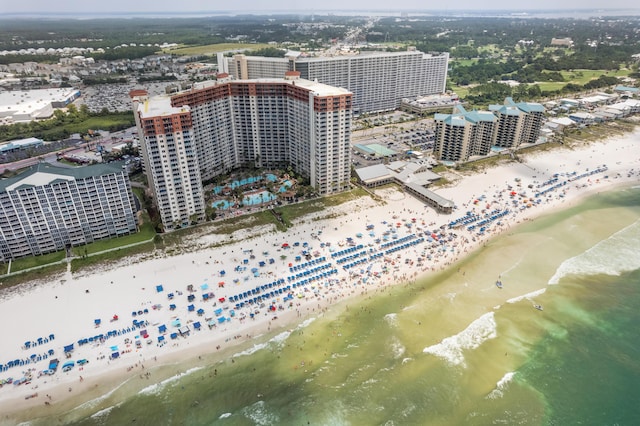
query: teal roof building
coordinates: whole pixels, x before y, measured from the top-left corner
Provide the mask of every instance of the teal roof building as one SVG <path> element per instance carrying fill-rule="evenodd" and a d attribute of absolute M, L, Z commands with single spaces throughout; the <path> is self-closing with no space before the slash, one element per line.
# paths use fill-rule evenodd
<path fill-rule="evenodd" d="M 137 232 L 136 213 L 128 175 L 121 162 L 74 168 L 64 168 L 45 163 L 36 164 L 14 177 L 0 180 L 0 261 L 5 262 L 11 259 L 32 255 L 40 255 L 100 240 Z"/>

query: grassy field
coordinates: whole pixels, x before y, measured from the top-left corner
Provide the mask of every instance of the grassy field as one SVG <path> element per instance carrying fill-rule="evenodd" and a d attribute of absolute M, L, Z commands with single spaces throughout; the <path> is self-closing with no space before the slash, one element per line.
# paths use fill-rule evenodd
<path fill-rule="evenodd" d="M 154 242 L 150 242 L 148 243 L 142 244 L 131 247 L 127 247 L 85 258 L 74 258 L 71 262 L 71 270 L 73 273 L 86 268 L 90 269 L 97 266 L 104 267 L 110 263 L 115 262 L 123 258 L 133 256 L 137 254 L 147 253 L 151 253 L 155 247 Z"/>
<path fill-rule="evenodd" d="M 451 85 L 451 90 L 455 93 L 461 98 L 463 99 L 469 94 L 470 90 L 470 86 L 461 86 Z"/>
<path fill-rule="evenodd" d="M 539 89 L 543 92 L 549 92 L 559 90 L 563 88 L 567 83 L 568 82 L 540 82 L 535 84 L 541 88 Z"/>
<path fill-rule="evenodd" d="M 49 129 L 43 131 L 43 139 L 48 140 L 55 139 L 55 137 L 47 138 L 48 135 L 53 135 L 58 134 L 61 128 L 71 133 L 86 133 L 88 129 L 106 129 L 121 128 L 135 126 L 135 120 L 133 115 L 130 111 L 125 113 L 111 114 L 107 116 L 97 117 L 91 117 L 79 123 L 71 123 Z"/>
<path fill-rule="evenodd" d="M 221 52 L 241 50 L 254 50 L 272 47 L 268 44 L 262 43 L 219 43 L 221 44 L 216 44 L 197 46 L 189 46 L 166 49 L 163 49 L 162 53 L 169 53 L 182 56 L 199 55 L 212 55 Z"/>
<path fill-rule="evenodd" d="M 44 255 L 38 256 L 32 256 L 18 259 L 12 262 L 11 267 L 11 272 L 16 272 L 24 270 L 31 268 L 49 264 L 61 261 L 65 258 L 65 251 L 57 251 L 59 252 L 49 253 Z M 6 267 L 4 271 L 6 274 Z"/>
<path fill-rule="evenodd" d="M 469 66 L 473 65 L 478 62 L 478 59 L 451 59 L 450 61 L 451 63 L 456 65 L 457 66 Z"/>
<path fill-rule="evenodd" d="M 74 256 L 81 257 L 85 255 L 89 255 L 103 251 L 110 250 L 129 245 L 143 242 L 152 239 L 156 234 L 154 229 L 148 218 L 146 218 L 138 233 L 115 238 L 97 241 L 83 246 L 74 247 L 73 252 Z"/>
<path fill-rule="evenodd" d="M 607 76 L 616 77 L 624 77 L 629 76 L 630 70 L 623 70 L 609 71 L 604 69 L 602 70 L 583 70 L 561 71 L 560 72 L 563 76 L 567 82 L 579 84 L 584 84 L 590 81 L 598 78 L 603 75 Z"/>

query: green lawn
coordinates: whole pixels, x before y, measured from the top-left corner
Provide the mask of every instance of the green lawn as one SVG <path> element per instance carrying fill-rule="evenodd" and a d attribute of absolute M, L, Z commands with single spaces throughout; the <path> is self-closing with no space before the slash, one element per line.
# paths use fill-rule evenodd
<path fill-rule="evenodd" d="M 111 262 L 117 261 L 123 258 L 139 254 L 150 253 L 154 250 L 155 246 L 154 242 L 150 242 L 131 247 L 127 247 L 85 258 L 74 258 L 71 262 L 71 268 L 72 272 L 76 272 L 84 268 L 92 268 L 96 266 L 104 267 Z"/>
<path fill-rule="evenodd" d="M 246 49 L 253 50 L 261 49 L 271 47 L 269 44 L 261 43 L 219 43 L 221 44 L 216 44 L 197 46 L 179 47 L 175 48 L 165 49 L 161 52 L 165 53 L 169 53 L 177 55 L 183 55 L 187 56 L 192 55 L 210 55 L 222 52 Z"/>
<path fill-rule="evenodd" d="M 69 133 L 85 133 L 90 129 L 103 129 L 107 130 L 112 129 L 129 127 L 135 125 L 135 118 L 131 112 L 126 112 L 124 113 L 110 114 L 106 116 L 96 117 L 91 117 L 79 123 L 68 123 L 61 126 L 57 126 L 47 130 L 42 130 L 43 138 L 46 140 L 56 139 L 61 129 L 65 130 Z"/>
<path fill-rule="evenodd" d="M 578 84 L 582 85 L 590 81 L 598 78 L 603 75 L 617 77 L 625 77 L 629 75 L 630 71 L 628 70 L 623 70 L 609 71 L 604 69 L 602 70 L 583 70 L 561 71 L 560 72 L 563 76 L 567 82 Z"/>
<path fill-rule="evenodd" d="M 109 250 L 149 240 L 155 236 L 156 233 L 152 225 L 147 218 L 144 224 L 140 227 L 140 231 L 138 233 L 115 238 L 97 241 L 86 245 L 75 247 L 73 249 L 74 256 L 81 257 L 86 254 L 91 254 L 107 250 Z"/>
<path fill-rule="evenodd" d="M 469 66 L 473 65 L 478 62 L 478 59 L 451 59 L 450 62 L 453 66 L 454 63 L 457 66 Z"/>
<path fill-rule="evenodd" d="M 468 95 L 470 91 L 470 87 L 468 86 L 459 86 L 453 85 L 452 87 L 451 85 L 451 90 L 455 93 L 462 99 L 463 99 Z"/>
<path fill-rule="evenodd" d="M 64 250 L 60 251 L 38 256 L 31 256 L 19 259 L 12 261 L 11 268 L 11 272 L 16 272 L 27 269 L 61 261 L 65 258 L 65 254 Z M 6 267 L 3 272 L 6 273 Z"/>
<path fill-rule="evenodd" d="M 563 88 L 567 83 L 568 82 L 540 82 L 535 84 L 540 87 L 540 88 L 542 92 L 546 92 L 559 90 Z"/>

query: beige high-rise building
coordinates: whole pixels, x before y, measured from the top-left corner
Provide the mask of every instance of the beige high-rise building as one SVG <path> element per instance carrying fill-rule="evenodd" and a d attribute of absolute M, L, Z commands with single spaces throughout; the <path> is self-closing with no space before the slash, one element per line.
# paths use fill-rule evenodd
<path fill-rule="evenodd" d="M 284 79 L 232 80 L 222 74 L 217 81 L 196 83 L 192 89 L 167 97 L 158 97 L 136 103 L 142 149 L 148 178 L 157 197 L 163 224 L 170 228 L 192 216 L 201 217 L 204 213 L 201 182 L 245 166 L 269 169 L 291 167 L 297 173 L 309 179 L 309 183 L 320 194 L 329 194 L 349 189 L 351 155 L 350 146 L 352 111 L 352 94 L 346 90 L 299 78 L 299 72 L 289 71 Z"/>

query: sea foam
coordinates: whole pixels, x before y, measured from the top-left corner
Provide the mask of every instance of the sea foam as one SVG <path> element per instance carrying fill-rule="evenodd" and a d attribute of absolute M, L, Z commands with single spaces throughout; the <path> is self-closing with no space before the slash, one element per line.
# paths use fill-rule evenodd
<path fill-rule="evenodd" d="M 391 326 L 397 327 L 396 326 L 398 325 L 397 320 L 397 313 L 389 313 L 384 316 L 384 320 Z"/>
<path fill-rule="evenodd" d="M 497 328 L 493 310 L 483 315 L 471 323 L 466 329 L 455 335 L 443 339 L 440 343 L 428 347 L 423 350 L 424 353 L 428 353 L 445 359 L 449 364 L 466 366 L 463 350 L 474 349 L 478 347 L 487 340 L 497 337 Z"/>
<path fill-rule="evenodd" d="M 176 374 L 160 382 L 146 387 L 140 390 L 137 394 L 146 395 L 150 395 L 157 394 L 167 385 L 171 383 L 179 380 L 185 376 L 197 371 L 201 370 L 205 367 L 196 367 L 189 369 L 183 373 Z"/>
<path fill-rule="evenodd" d="M 271 425 L 280 423 L 279 416 L 275 412 L 271 411 L 267 405 L 264 401 L 260 400 L 250 406 L 244 407 L 241 411 L 242 414 L 255 425 Z"/>
<path fill-rule="evenodd" d="M 601 274 L 618 276 L 622 273 L 640 268 L 640 220 L 606 238 L 579 255 L 565 260 L 558 268 L 547 284 L 558 284 L 561 279 L 569 275 L 592 275 Z"/>
<path fill-rule="evenodd" d="M 505 302 L 510 303 L 516 303 L 526 299 L 529 300 L 544 293 L 546 291 L 546 287 L 538 290 L 526 294 L 509 299 Z"/>
<path fill-rule="evenodd" d="M 515 375 L 515 372 L 507 372 L 497 383 L 495 389 L 490 392 L 487 396 L 488 399 L 495 399 L 503 397 L 504 392 Z"/>

